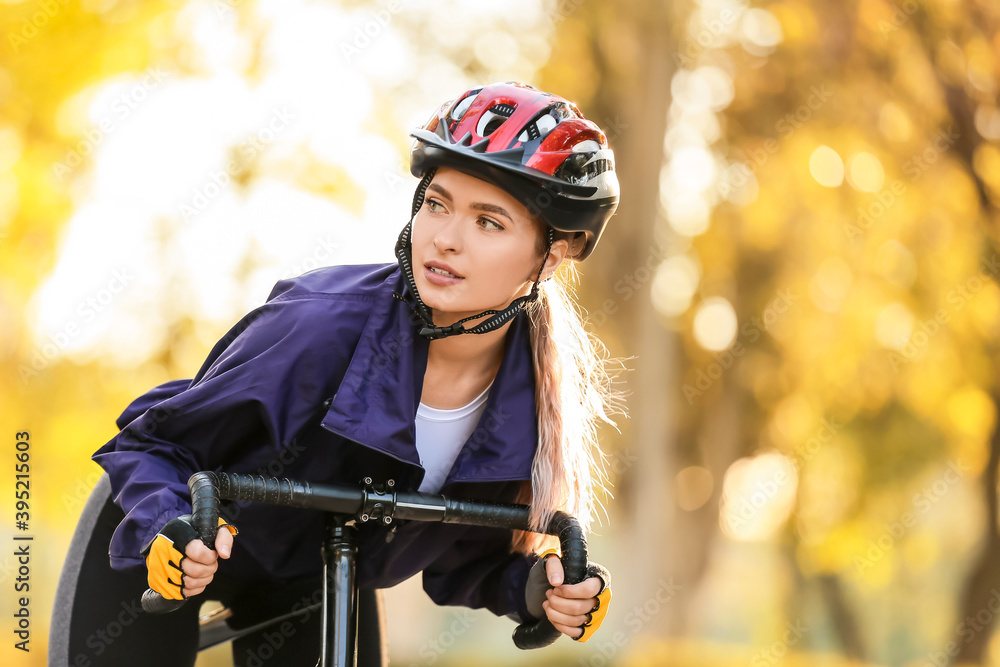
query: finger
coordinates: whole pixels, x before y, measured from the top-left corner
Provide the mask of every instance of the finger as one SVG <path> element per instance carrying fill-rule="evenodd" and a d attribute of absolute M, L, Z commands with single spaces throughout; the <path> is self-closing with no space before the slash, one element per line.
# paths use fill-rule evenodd
<path fill-rule="evenodd" d="M 582 599 L 568 598 L 564 598 L 554 595 L 547 595 L 547 600 L 552 607 L 554 609 L 565 614 L 574 615 L 584 615 L 592 611 L 598 602 L 597 598 Z M 551 591 L 546 592 L 551 594 Z"/>
<path fill-rule="evenodd" d="M 563 584 L 554 589 L 555 593 L 561 597 L 568 598 L 594 598 L 600 593 L 603 583 L 599 577 L 592 577 L 576 584 Z"/>
<path fill-rule="evenodd" d="M 183 590 L 183 593 L 186 597 L 190 597 L 201 594 L 206 588 L 203 586 L 192 588 L 185 586 Z"/>
<path fill-rule="evenodd" d="M 189 558 L 184 558 L 181 564 L 181 569 L 187 577 L 203 578 L 207 576 L 209 577 L 214 575 L 218 568 L 218 562 L 207 565 L 195 562 Z"/>
<path fill-rule="evenodd" d="M 575 639 L 579 637 L 583 634 L 583 629 L 578 626 L 569 626 L 553 622 L 552 625 L 560 632 L 570 637 Z"/>
<path fill-rule="evenodd" d="M 207 548 L 200 539 L 195 539 L 190 541 L 185 548 L 185 555 L 190 559 L 200 564 L 208 565 L 216 562 L 218 557 L 217 552 Z"/>
<path fill-rule="evenodd" d="M 218 530 L 215 544 L 218 555 L 223 558 L 229 558 L 231 554 L 234 541 L 233 536 L 228 529 L 221 527 Z"/>
<path fill-rule="evenodd" d="M 565 614 L 552 608 L 550 601 L 546 601 L 543 605 L 549 620 L 554 624 L 558 623 L 567 626 L 578 627 L 589 620 L 586 615 L 579 615 Z"/>
<path fill-rule="evenodd" d="M 546 558 L 546 575 L 551 586 L 558 586 L 563 583 L 564 572 L 560 558 L 554 556 Z"/>
<path fill-rule="evenodd" d="M 206 587 L 213 579 L 212 574 L 205 577 L 191 577 L 185 576 L 184 581 L 184 587 L 193 589 Z"/>

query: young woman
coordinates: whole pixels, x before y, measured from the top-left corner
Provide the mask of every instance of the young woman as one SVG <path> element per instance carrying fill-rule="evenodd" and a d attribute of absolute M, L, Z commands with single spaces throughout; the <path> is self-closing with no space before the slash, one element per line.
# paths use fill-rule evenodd
<path fill-rule="evenodd" d="M 585 332 L 567 291 L 550 279 L 566 260 L 582 261 L 593 251 L 619 200 L 613 158 L 604 133 L 570 102 L 521 83 L 501 83 L 471 90 L 443 106 L 415 136 L 410 169 L 419 179 L 410 220 L 398 238 L 395 264 L 327 267 L 277 284 L 266 303 L 245 317 L 216 345 L 194 379 L 169 382 L 136 399 L 117 421 L 122 431 L 92 457 L 107 471 L 82 516 L 60 582 L 50 648 L 50 665 L 194 664 L 197 641 L 197 604 L 157 618 L 136 611 L 146 585 L 170 599 L 220 599 L 233 610 L 231 626 L 246 627 L 320 600 L 322 513 L 250 503 L 224 503 L 214 552 L 199 542 L 189 520 L 188 476 L 199 470 L 259 473 L 308 481 L 356 484 L 363 477 L 395 480 L 396 487 L 486 501 L 531 503 L 533 526 L 542 527 L 557 508 L 570 512 L 589 527 L 605 476 L 595 428 L 618 407 L 598 341 Z M 553 541 L 535 533 L 417 522 L 398 522 L 391 527 L 371 522 L 361 525 L 357 581 L 362 594 L 358 664 L 387 664 L 378 591 L 422 572 L 424 589 L 436 603 L 487 609 L 521 622 L 546 616 L 564 634 L 583 642 L 600 626 L 610 600 L 610 576 L 593 563 L 584 582 L 565 586 L 559 559 L 537 554 Z M 234 641 L 235 665 L 314 665 L 318 649 L 318 614 Z"/>

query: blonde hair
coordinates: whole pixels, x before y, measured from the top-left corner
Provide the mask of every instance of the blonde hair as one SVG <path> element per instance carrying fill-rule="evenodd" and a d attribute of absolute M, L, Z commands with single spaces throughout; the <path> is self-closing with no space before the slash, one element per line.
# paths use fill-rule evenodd
<path fill-rule="evenodd" d="M 530 524 L 535 531 L 547 526 L 554 512 L 562 510 L 577 518 L 585 533 L 589 532 L 598 507 L 604 510 L 599 494 L 611 497 L 605 457 L 597 439 L 600 422 L 615 426 L 612 416 L 625 413 L 622 393 L 614 387 L 614 376 L 608 366 L 621 361 L 610 359 L 605 344 L 585 329 L 573 286 L 580 280 L 574 262 L 565 262 L 566 266 L 540 285 L 538 299 L 528 307 L 535 379 L 538 445 L 532 466 L 532 480 L 523 483 L 515 502 L 531 504 Z M 512 550 L 526 554 L 559 545 L 556 537 L 526 531 L 514 531 Z M 555 238 L 566 238 L 573 249 L 573 237 L 559 234 Z"/>

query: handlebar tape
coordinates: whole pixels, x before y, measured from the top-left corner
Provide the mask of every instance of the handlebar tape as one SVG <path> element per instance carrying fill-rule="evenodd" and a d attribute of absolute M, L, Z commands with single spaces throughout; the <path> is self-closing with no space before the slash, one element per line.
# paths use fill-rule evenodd
<path fill-rule="evenodd" d="M 141 598 L 142 609 L 146 612 L 152 614 L 162 614 L 174 611 L 184 605 L 187 600 L 169 600 L 164 598 L 157 592 L 152 589 L 147 589 L 143 594 Z"/>
<path fill-rule="evenodd" d="M 202 475 L 195 474 L 189 479 L 188 486 L 192 501 L 192 524 L 198 532 L 203 543 L 210 549 L 214 550 L 214 545 L 218 524 L 220 502 L 216 475 L 210 471 Z"/>
<path fill-rule="evenodd" d="M 577 584 L 586 578 L 588 559 L 586 539 L 578 521 L 573 517 L 558 510 L 550 521 L 547 533 L 557 535 L 560 541 L 562 555 L 561 559 L 564 570 L 564 583 L 569 584 Z M 525 649 L 543 648 L 553 643 L 562 634 L 551 623 L 546 616 L 537 621 L 520 625 L 513 631 L 513 641 L 518 648 Z"/>

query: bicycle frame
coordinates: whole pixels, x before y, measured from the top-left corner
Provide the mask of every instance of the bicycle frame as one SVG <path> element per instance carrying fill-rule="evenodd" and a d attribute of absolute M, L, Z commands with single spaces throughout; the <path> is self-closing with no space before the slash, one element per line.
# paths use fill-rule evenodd
<path fill-rule="evenodd" d="M 324 567 L 321 612 L 321 643 L 318 667 L 356 667 L 358 597 L 356 583 L 356 562 L 358 547 L 356 522 L 379 521 L 388 525 L 395 519 L 441 522 L 525 530 L 529 530 L 529 506 L 485 503 L 451 499 L 438 495 L 394 491 L 393 479 L 377 486 L 370 477 L 364 478 L 362 488 L 339 485 L 313 484 L 284 479 L 206 471 L 193 474 L 187 483 L 192 499 L 192 521 L 206 547 L 214 549 L 221 500 L 242 500 L 325 511 L 327 517 L 322 548 Z M 586 540 L 576 519 L 562 512 L 556 512 L 544 533 L 559 536 L 566 584 L 578 583 L 585 578 L 588 559 Z M 523 649 L 540 648 L 552 644 L 560 634 L 545 617 L 534 623 L 518 625 L 513 634 L 514 644 Z M 149 613 L 166 613 L 183 605 L 185 601 L 165 600 L 155 591 L 147 590 L 142 599 L 143 608 Z"/>

